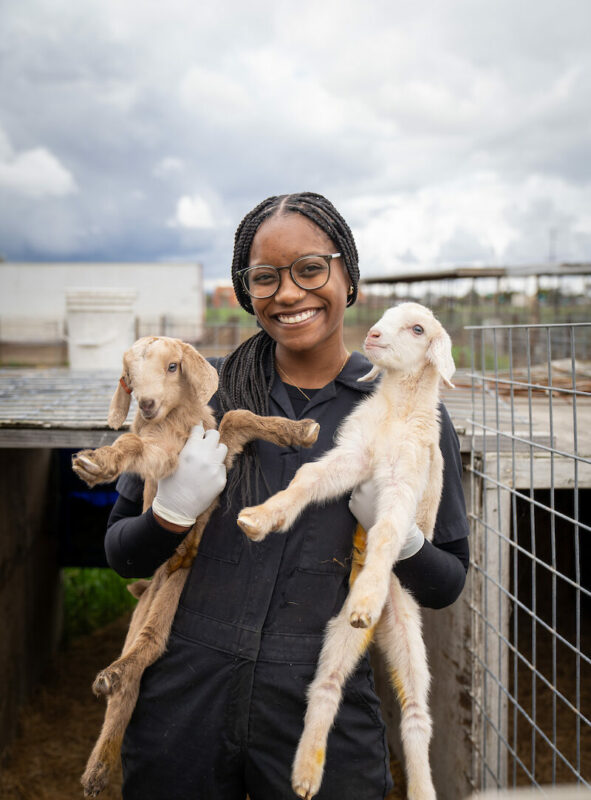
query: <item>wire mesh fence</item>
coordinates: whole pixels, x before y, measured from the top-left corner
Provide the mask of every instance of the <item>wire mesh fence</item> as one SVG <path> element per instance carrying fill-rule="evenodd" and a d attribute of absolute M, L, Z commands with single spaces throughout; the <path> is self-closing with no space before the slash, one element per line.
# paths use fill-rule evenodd
<path fill-rule="evenodd" d="M 475 789 L 572 784 L 589 787 L 591 780 L 591 574 L 591 323 L 550 325 L 479 326 L 469 328 L 472 340 L 471 495 L 469 504 L 473 536 L 473 562 L 470 588 L 472 681 L 472 782 Z"/>

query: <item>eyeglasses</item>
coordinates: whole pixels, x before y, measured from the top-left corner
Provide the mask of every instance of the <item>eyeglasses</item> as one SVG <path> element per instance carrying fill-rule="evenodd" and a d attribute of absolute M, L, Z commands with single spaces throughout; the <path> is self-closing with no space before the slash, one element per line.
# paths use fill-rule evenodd
<path fill-rule="evenodd" d="M 299 287 L 305 290 L 313 290 L 322 288 L 328 282 L 330 275 L 330 266 L 332 259 L 340 257 L 340 253 L 326 255 L 309 255 L 298 258 L 289 265 L 280 267 L 268 265 L 253 266 L 239 271 L 238 274 L 247 293 L 255 299 L 264 299 L 272 297 L 280 287 L 280 270 L 288 269 L 293 282 Z"/>

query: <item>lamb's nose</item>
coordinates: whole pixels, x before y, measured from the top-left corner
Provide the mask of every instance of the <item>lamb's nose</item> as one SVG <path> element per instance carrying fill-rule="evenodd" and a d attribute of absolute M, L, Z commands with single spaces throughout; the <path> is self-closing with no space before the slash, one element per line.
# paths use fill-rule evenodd
<path fill-rule="evenodd" d="M 155 406 L 155 401 L 152 399 L 143 399 L 139 401 L 139 406 L 143 413 L 149 413 L 153 411 Z"/>
<path fill-rule="evenodd" d="M 379 339 L 381 336 L 381 332 L 376 328 L 371 328 L 368 332 L 366 338 L 369 339 Z"/>

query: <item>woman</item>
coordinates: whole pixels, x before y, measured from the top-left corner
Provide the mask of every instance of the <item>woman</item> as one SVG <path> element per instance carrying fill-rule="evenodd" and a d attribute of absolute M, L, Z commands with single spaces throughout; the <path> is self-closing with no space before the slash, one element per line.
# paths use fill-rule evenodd
<path fill-rule="evenodd" d="M 249 543 L 235 523 L 239 510 L 285 487 L 303 461 L 314 459 L 331 447 L 338 424 L 373 386 L 356 382 L 370 367 L 361 353 L 348 354 L 343 341 L 344 308 L 355 302 L 359 277 L 357 250 L 349 227 L 332 204 L 320 195 L 304 193 L 268 198 L 245 217 L 236 232 L 232 276 L 240 304 L 255 316 L 262 329 L 219 365 L 220 388 L 212 403 L 219 413 L 235 407 L 292 418 L 311 417 L 320 423 L 319 441 L 309 450 L 255 443 L 232 471 L 220 504 L 207 527 L 179 605 L 166 654 L 145 673 L 137 706 L 123 744 L 124 798 L 242 800 L 274 800 L 294 797 L 290 783 L 291 765 L 303 724 L 306 687 L 313 677 L 326 623 L 340 608 L 346 598 L 355 520 L 346 498 L 307 510 L 286 535 L 271 535 L 261 544 Z M 131 475 L 123 476 L 107 532 L 106 549 L 110 565 L 125 577 L 147 576 L 171 554 L 190 523 L 224 487 L 223 450 L 215 432 L 190 438 L 178 471 L 160 484 L 154 508 L 141 515 L 141 483 Z M 326 768 L 319 799 L 383 799 L 391 788 L 385 732 L 367 656 L 346 686 L 343 702 L 328 744 Z M 443 408 L 441 442 L 445 463 L 444 492 L 432 545 L 412 530 L 394 571 L 422 605 L 441 607 L 455 601 L 463 586 L 468 562 L 467 529 L 457 437 Z M 367 500 L 358 491 L 352 505 L 359 520 L 367 525 Z"/>

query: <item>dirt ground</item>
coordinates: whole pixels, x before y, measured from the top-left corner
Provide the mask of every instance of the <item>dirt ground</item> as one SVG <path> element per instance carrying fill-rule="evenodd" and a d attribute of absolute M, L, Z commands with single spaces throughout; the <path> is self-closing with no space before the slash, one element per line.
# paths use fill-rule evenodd
<path fill-rule="evenodd" d="M 93 696 L 90 686 L 99 668 L 111 662 L 119 654 L 127 626 L 126 616 L 97 631 L 74 641 L 66 652 L 60 653 L 44 684 L 21 714 L 17 738 L 4 757 L 0 769 L 0 799 L 5 800 L 81 800 L 83 796 L 79 779 L 102 723 L 105 704 Z M 397 788 L 388 796 L 388 800 L 403 800 L 404 778 L 399 764 L 393 761 L 392 769 Z M 101 800 L 121 800 L 120 775 L 114 775 L 111 786 L 100 795 Z"/>

